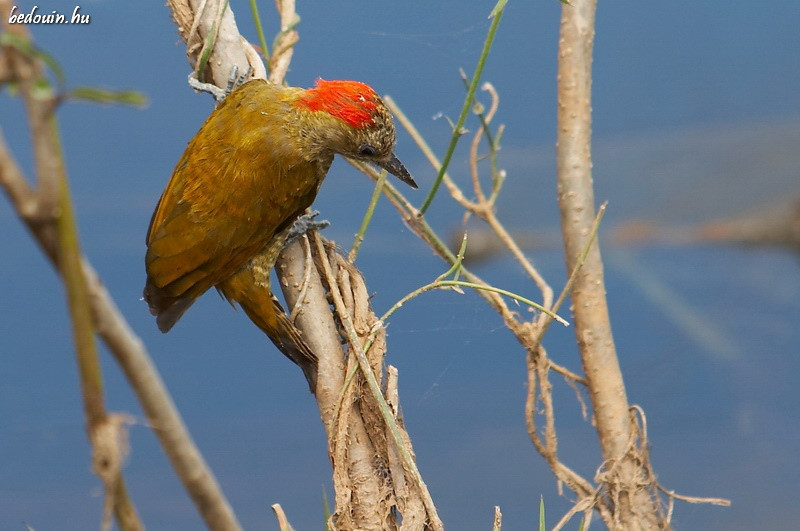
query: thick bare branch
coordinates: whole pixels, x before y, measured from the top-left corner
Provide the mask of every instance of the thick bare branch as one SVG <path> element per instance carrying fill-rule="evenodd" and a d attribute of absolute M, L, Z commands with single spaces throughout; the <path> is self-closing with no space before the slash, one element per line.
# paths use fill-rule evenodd
<path fill-rule="evenodd" d="M 316 267 L 308 263 L 303 246 L 299 241 L 284 249 L 277 262 L 276 269 L 282 291 L 290 308 L 300 307 L 295 323 L 300 330 L 314 332 L 305 334 L 304 338 L 318 357 L 318 372 L 317 385 L 315 394 L 322 419 L 329 438 L 333 436 L 332 430 L 340 400 L 344 380 L 346 357 L 343 351 L 337 326 L 330 311 L 330 307 L 322 281 Z M 304 296 L 301 297 L 301 284 L 307 276 L 308 281 Z"/>
<path fill-rule="evenodd" d="M 382 522 L 378 528 L 393 530 L 396 526 L 394 506 L 403 513 L 403 529 L 408 515 L 408 523 L 416 522 L 433 531 L 443 529 L 432 499 L 416 466 L 409 437 L 397 415 L 398 405 L 396 392 L 388 396 L 396 402 L 383 404 L 384 395 L 378 387 L 381 380 L 386 347 L 384 330 L 371 309 L 366 286 L 358 270 L 329 244 L 327 254 L 320 235 L 314 235 L 317 256 L 339 317 L 348 339 L 350 353 L 349 358 L 350 368 L 358 365 L 361 370 L 351 383 L 345 382 L 345 401 L 360 397 L 351 409 L 359 412 L 358 421 L 354 427 L 358 429 L 363 421 L 364 433 L 374 450 L 360 457 L 370 457 L 371 476 L 361 476 L 361 481 L 376 477 L 383 478 L 382 491 L 364 501 L 373 505 Z M 354 500 L 343 506 L 359 511 L 362 500 L 355 497 L 361 488 L 357 482 L 351 485 L 359 488 L 354 490 Z M 342 529 L 361 529 L 358 520 L 347 522 L 348 513 L 338 513 L 347 523 Z M 377 339 L 366 354 L 364 347 L 374 329 L 378 330 Z M 348 466 L 353 469 L 353 443 L 347 440 L 347 451 L 351 461 Z M 354 438 L 359 433 L 351 428 L 348 433 L 339 431 L 338 435 Z M 358 480 L 359 476 L 350 472 L 346 481 Z M 399 456 L 399 467 L 392 468 L 393 459 Z M 354 447 L 361 452 L 363 444 L 359 444 Z M 337 489 L 337 493 L 346 492 L 351 489 Z M 340 439 L 332 444 L 342 444 Z M 395 477 L 392 472 L 402 474 Z"/>
<path fill-rule="evenodd" d="M 655 529 L 669 526 L 660 514 L 658 502 L 649 485 L 639 483 L 644 472 L 629 450 L 633 435 L 626 393 L 615 349 L 605 295 L 603 268 L 599 245 L 594 243 L 571 289 L 576 335 L 594 409 L 595 422 L 605 460 L 615 464 L 603 478 L 614 506 L 613 518 L 605 523 L 613 529 Z M 557 150 L 558 192 L 567 265 L 569 273 L 578 267 L 577 260 L 590 237 L 595 211 L 591 169 L 591 70 L 596 2 L 592 0 L 575 0 L 562 8 L 558 74 L 558 127 Z"/>
<path fill-rule="evenodd" d="M 248 65 L 252 70 L 252 77 L 265 78 L 267 73 L 261 61 L 252 62 L 252 58 L 257 58 L 257 54 L 249 43 L 240 36 L 233 13 L 225 0 L 168 0 L 168 4 L 181 37 L 187 44 L 187 57 L 193 69 L 197 69 L 201 51 L 208 36 L 216 31 L 216 37 L 208 61 L 208 74 L 201 80 L 224 87 L 228 79 L 231 66 L 237 65 L 240 72 L 246 72 Z M 218 14 L 224 9 L 221 18 Z"/>

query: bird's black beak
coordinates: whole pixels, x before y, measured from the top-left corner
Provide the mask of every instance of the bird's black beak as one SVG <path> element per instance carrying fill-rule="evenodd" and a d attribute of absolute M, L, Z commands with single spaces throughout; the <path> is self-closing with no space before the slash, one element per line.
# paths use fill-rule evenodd
<path fill-rule="evenodd" d="M 388 162 L 379 163 L 379 166 L 386 170 L 393 175 L 397 177 L 402 181 L 417 190 L 418 186 L 400 160 L 393 154 L 392 157 Z"/>

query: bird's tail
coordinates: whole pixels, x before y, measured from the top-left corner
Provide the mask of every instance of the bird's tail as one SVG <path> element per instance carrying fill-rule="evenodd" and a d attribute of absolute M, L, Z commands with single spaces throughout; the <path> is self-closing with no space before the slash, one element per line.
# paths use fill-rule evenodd
<path fill-rule="evenodd" d="M 311 391 L 315 394 L 318 359 L 302 337 L 302 333 L 291 321 L 285 313 L 280 303 L 273 295 L 268 284 L 258 283 L 250 267 L 245 267 L 232 277 L 217 286 L 222 295 L 231 303 L 235 302 L 239 304 L 253 323 L 262 330 L 283 354 L 302 369 Z"/>
<path fill-rule="evenodd" d="M 143 294 L 145 300 L 148 304 L 151 314 L 157 317 L 156 321 L 159 329 L 162 333 L 167 333 L 195 301 L 196 297 L 171 297 L 165 294 L 162 290 L 152 283 L 150 278 L 148 277 Z"/>

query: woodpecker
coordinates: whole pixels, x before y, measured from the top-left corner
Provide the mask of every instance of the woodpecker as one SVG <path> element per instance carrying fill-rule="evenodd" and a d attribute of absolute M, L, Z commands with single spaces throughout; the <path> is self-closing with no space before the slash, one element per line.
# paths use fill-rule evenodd
<path fill-rule="evenodd" d="M 236 88 L 216 108 L 190 142 L 176 166 L 152 216 L 147 236 L 145 298 L 161 332 L 168 332 L 197 298 L 214 286 L 230 303 L 238 303 L 252 320 L 283 353 L 303 369 L 313 393 L 316 376 L 316 358 L 269 289 L 269 274 L 292 226 L 314 200 L 336 154 L 373 163 L 416 189 L 416 183 L 394 153 L 395 129 L 391 115 L 374 89 L 361 82 L 318 80 L 314 88 L 306 89 L 276 85 L 258 78 Z"/>

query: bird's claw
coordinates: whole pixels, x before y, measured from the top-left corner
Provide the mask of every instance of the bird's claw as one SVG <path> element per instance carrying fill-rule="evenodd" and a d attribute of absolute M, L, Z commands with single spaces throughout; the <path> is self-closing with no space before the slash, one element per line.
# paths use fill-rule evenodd
<path fill-rule="evenodd" d="M 201 82 L 196 77 L 195 72 L 191 72 L 188 77 L 188 84 L 194 89 L 201 92 L 206 92 L 212 95 L 217 103 L 221 102 L 227 95 L 224 90 L 221 89 L 214 84 Z"/>
<path fill-rule="evenodd" d="M 321 230 L 328 227 L 331 223 L 327 220 L 323 220 L 317 221 L 315 218 L 320 214 L 319 211 L 313 210 L 298 217 L 294 222 L 289 231 L 286 242 L 286 245 L 293 243 L 296 239 L 312 230 Z"/>
<path fill-rule="evenodd" d="M 188 83 L 193 89 L 211 94 L 214 98 L 217 104 L 221 102 L 234 90 L 249 80 L 253 68 L 248 65 L 247 70 L 242 75 L 238 75 L 239 66 L 235 65 L 231 69 L 226 87 L 224 90 L 213 84 L 199 81 L 196 76 L 195 72 L 190 73 L 188 77 Z"/>
<path fill-rule="evenodd" d="M 252 73 L 252 68 L 248 63 L 248 68 L 242 75 L 238 75 L 238 66 L 234 64 L 231 69 L 225 92 L 225 96 L 229 95 L 231 92 L 245 83 L 249 80 Z"/>

